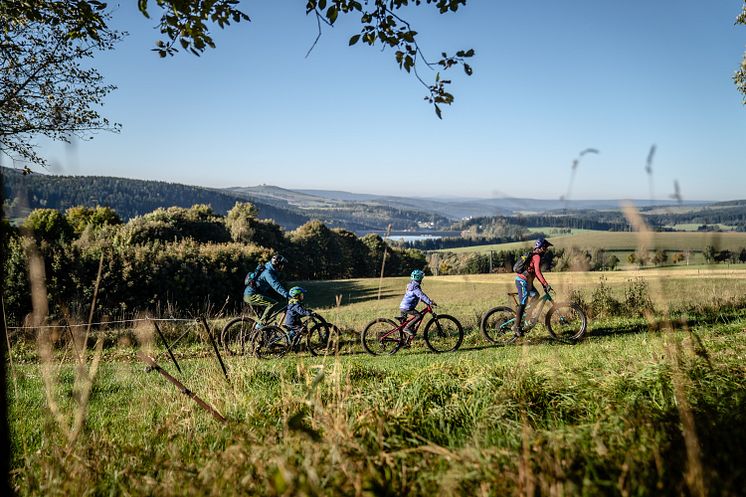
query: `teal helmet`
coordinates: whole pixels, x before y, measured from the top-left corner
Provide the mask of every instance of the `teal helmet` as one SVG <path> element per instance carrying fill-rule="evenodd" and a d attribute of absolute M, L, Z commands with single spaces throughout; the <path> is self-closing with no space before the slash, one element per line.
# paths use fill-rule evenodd
<path fill-rule="evenodd" d="M 301 287 L 295 286 L 290 289 L 288 293 L 291 298 L 296 298 L 306 293 L 306 290 Z"/>
<path fill-rule="evenodd" d="M 418 282 L 422 281 L 425 275 L 425 273 L 421 270 L 417 269 L 412 271 L 411 275 L 411 279 Z"/>

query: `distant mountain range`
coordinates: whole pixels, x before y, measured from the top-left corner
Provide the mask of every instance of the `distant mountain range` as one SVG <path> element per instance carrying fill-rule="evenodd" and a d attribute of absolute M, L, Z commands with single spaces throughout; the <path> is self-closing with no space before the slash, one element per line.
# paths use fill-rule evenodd
<path fill-rule="evenodd" d="M 258 208 L 260 217 L 273 219 L 286 229 L 293 229 L 311 219 L 319 219 L 331 227 L 341 227 L 358 232 L 382 231 L 390 224 L 394 230 L 446 229 L 455 221 L 465 218 L 551 212 L 559 209 L 586 210 L 618 210 L 620 205 L 620 200 L 575 200 L 569 201 L 516 198 L 465 199 L 461 198 L 411 198 L 383 195 L 361 194 L 329 190 L 292 190 L 267 185 L 218 189 L 163 182 L 99 176 L 61 176 L 36 173 L 24 176 L 18 170 L 3 168 L 5 208 L 7 217 L 24 217 L 30 209 L 45 207 L 64 209 L 77 205 L 106 205 L 112 207 L 125 219 L 149 212 L 159 207 L 179 206 L 188 207 L 197 203 L 210 204 L 215 212 L 224 214 L 238 201 L 250 201 Z M 634 205 L 662 208 L 695 209 L 707 205 L 711 207 L 735 203 L 688 202 L 683 206 L 672 201 L 654 201 L 632 200 Z"/>

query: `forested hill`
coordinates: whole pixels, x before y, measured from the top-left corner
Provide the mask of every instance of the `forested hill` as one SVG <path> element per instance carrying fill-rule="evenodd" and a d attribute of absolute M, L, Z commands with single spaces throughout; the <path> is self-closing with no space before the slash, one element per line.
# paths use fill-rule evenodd
<path fill-rule="evenodd" d="M 195 204 L 209 204 L 215 213 L 224 214 L 238 201 L 247 201 L 246 196 L 233 195 L 222 191 L 174 183 L 99 176 L 53 176 L 34 172 L 24 177 L 18 170 L 2 168 L 5 203 L 10 217 L 22 217 L 31 209 L 46 207 L 64 210 L 72 206 L 81 205 L 92 207 L 98 205 L 111 207 L 125 219 L 148 213 L 160 207 L 190 207 Z M 294 229 L 309 220 L 307 216 L 282 208 L 249 199 L 257 208 L 261 218 L 270 219 L 287 229 Z"/>

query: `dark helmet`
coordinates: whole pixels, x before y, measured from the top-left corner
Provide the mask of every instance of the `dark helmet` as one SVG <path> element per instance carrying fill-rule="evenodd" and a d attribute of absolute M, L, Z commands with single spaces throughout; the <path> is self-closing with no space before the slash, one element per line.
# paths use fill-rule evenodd
<path fill-rule="evenodd" d="M 550 243 L 550 242 L 543 237 L 539 237 L 536 241 L 534 245 L 534 249 L 546 248 L 554 245 Z"/>
<path fill-rule="evenodd" d="M 285 266 L 288 261 L 285 257 L 279 254 L 275 254 L 271 259 L 271 262 L 275 269 L 280 269 Z"/>

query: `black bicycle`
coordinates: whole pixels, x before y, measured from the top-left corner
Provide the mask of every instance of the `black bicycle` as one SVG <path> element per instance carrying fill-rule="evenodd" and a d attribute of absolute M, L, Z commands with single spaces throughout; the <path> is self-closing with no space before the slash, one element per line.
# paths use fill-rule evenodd
<path fill-rule="evenodd" d="M 229 321 L 223 328 L 220 336 L 221 344 L 226 351 L 231 355 L 242 355 L 246 353 L 248 348 L 252 341 L 255 330 L 266 324 L 280 325 L 284 320 L 287 306 L 287 302 L 276 302 L 270 309 L 266 323 L 261 322 L 259 312 L 255 306 L 248 304 L 244 307 L 246 313 Z"/>
<path fill-rule="evenodd" d="M 300 328 L 292 338 L 284 326 L 272 325 L 261 327 L 252 334 L 251 349 L 253 355 L 260 358 L 279 357 L 284 355 L 290 351 L 298 352 L 302 350 L 305 337 L 305 349 L 314 356 L 333 354 L 339 352 L 340 334 L 339 329 L 319 315 L 315 314 L 302 320 Z"/>
<path fill-rule="evenodd" d="M 577 342 L 585 335 L 587 328 L 587 317 L 582 308 L 577 304 L 565 302 L 555 302 L 549 293 L 545 294 L 532 300 L 526 307 L 522 324 L 522 332 L 526 333 L 533 329 L 538 323 L 545 307 L 548 303 L 549 307 L 544 318 L 544 323 L 551 337 L 558 340 L 571 343 Z M 518 338 L 515 334 L 514 329 L 516 314 L 516 309 L 506 306 L 499 306 L 486 311 L 481 320 L 480 329 L 486 340 L 499 345 L 506 345 L 512 343 Z M 518 307 L 517 292 L 508 293 Z"/>

